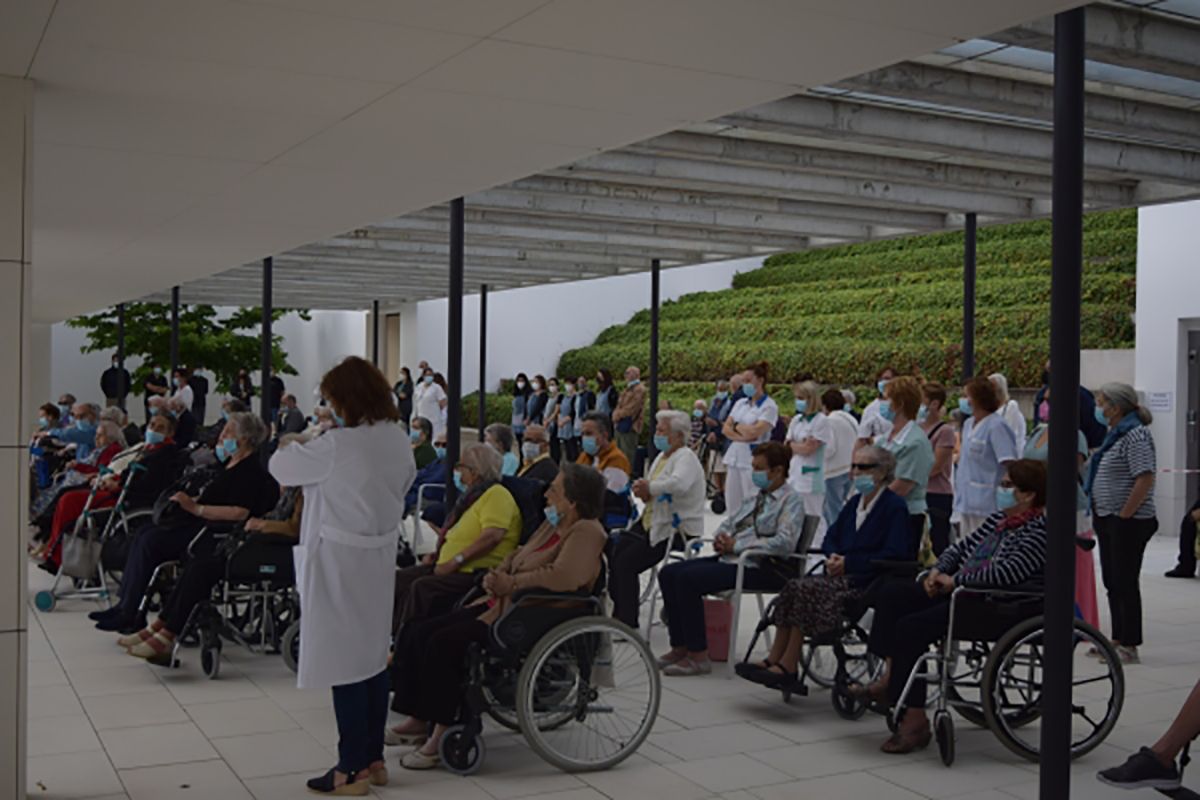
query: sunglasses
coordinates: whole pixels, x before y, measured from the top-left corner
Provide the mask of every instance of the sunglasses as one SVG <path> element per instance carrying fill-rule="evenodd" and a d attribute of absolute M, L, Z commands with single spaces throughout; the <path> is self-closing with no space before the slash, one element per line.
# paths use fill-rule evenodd
<path fill-rule="evenodd" d="M 872 470 L 878 468 L 878 463 L 854 463 L 852 465 L 853 469 L 861 471 L 867 471 Z"/>

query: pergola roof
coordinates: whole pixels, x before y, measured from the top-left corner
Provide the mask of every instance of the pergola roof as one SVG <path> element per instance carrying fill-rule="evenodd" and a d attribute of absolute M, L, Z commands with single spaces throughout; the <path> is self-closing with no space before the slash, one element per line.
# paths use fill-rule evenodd
<path fill-rule="evenodd" d="M 656 257 L 665 268 L 960 227 L 965 212 L 977 212 L 981 223 L 1038 218 L 1050 213 L 1053 20 L 1045 19 L 955 45 L 939 52 L 590 157 L 466 197 L 466 283 L 468 292 L 484 282 L 494 290 L 644 271 Z M 1200 0 L 1131 0 L 1091 5 L 1087 10 L 1086 207 L 1095 210 L 1200 197 Z M 276 255 L 274 277 L 275 303 L 284 307 L 365 309 L 374 300 L 390 302 L 444 297 L 447 287 L 448 209 L 442 204 Z M 259 264 L 248 264 L 184 286 L 183 301 L 249 305 L 259 302 Z"/>

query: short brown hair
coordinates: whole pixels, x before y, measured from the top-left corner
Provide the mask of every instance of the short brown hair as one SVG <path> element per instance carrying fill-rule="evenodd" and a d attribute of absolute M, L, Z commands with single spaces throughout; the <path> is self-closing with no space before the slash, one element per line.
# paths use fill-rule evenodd
<path fill-rule="evenodd" d="M 769 373 L 769 364 L 765 361 L 759 361 L 747 367 L 747 371 L 751 372 L 761 380 L 765 385 L 768 379 Z"/>
<path fill-rule="evenodd" d="M 822 403 L 826 410 L 830 412 L 844 409 L 846 402 L 845 397 L 839 389 L 831 388 L 825 391 L 821 399 Z"/>
<path fill-rule="evenodd" d="M 565 461 L 560 468 L 563 479 L 563 492 L 567 499 L 575 505 L 577 514 L 583 519 L 594 520 L 599 518 L 604 509 L 605 491 L 605 478 L 599 471 L 590 467 Z"/>
<path fill-rule="evenodd" d="M 787 477 L 792 455 L 790 448 L 779 442 L 771 441 L 758 446 L 754 451 L 754 457 L 762 456 L 767 460 L 768 469 L 783 468 L 784 473 Z"/>
<path fill-rule="evenodd" d="M 44 414 L 45 414 L 48 420 L 58 420 L 61 415 L 59 408 L 55 405 L 51 403 L 45 403 L 38 408 Z"/>
<path fill-rule="evenodd" d="M 1041 461 L 1030 459 L 1018 459 L 1006 463 L 1005 468 L 1007 475 L 1016 488 L 1024 492 L 1030 492 L 1034 494 L 1033 506 L 1039 508 L 1044 507 L 1046 500 L 1046 490 L 1047 472 L 1045 464 Z"/>
<path fill-rule="evenodd" d="M 947 394 L 944 386 L 935 382 L 928 382 L 923 385 L 922 390 L 924 397 L 928 400 L 936 400 L 944 409 L 947 399 Z"/>
<path fill-rule="evenodd" d="M 990 413 L 994 412 L 1000 407 L 999 396 L 993 383 L 987 377 L 976 376 L 969 379 L 964 386 L 964 390 L 973 407 L 982 409 Z"/>
<path fill-rule="evenodd" d="M 396 422 L 401 418 L 393 399 L 390 386 L 380 370 L 368 361 L 358 356 L 349 356 L 323 376 L 320 386 L 322 396 L 340 411 L 346 425 L 352 427 L 362 423 L 370 424 L 386 420 Z"/>
<path fill-rule="evenodd" d="M 910 376 L 898 376 L 889 381 L 885 386 L 884 395 L 891 403 L 894 409 L 902 412 L 907 419 L 914 420 L 919 412 L 922 397 L 920 385 L 916 379 Z"/>

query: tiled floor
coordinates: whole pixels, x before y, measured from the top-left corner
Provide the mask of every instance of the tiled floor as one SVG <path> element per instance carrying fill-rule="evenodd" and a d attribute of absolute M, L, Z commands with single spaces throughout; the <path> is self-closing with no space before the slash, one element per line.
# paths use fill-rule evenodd
<path fill-rule="evenodd" d="M 31 798 L 255 798 L 262 800 L 305 797 L 304 779 L 324 771 L 334 762 L 336 731 L 327 693 L 299 691 L 281 659 L 227 648 L 219 679 L 211 682 L 200 673 L 194 652 L 187 652 L 182 669 L 164 672 L 122 654 L 111 636 L 94 631 L 84 614 L 95 606 L 72 600 L 48 615 L 31 611 L 28 787 Z M 718 676 L 665 680 L 658 727 L 637 755 L 612 771 L 568 776 L 539 760 L 518 735 L 492 730 L 488 736 L 490 757 L 479 775 L 463 779 L 442 771 L 414 773 L 401 770 L 390 752 L 391 786 L 374 791 L 381 798 L 413 797 L 415 792 L 442 800 L 581 800 L 663 798 L 694 800 L 716 796 L 739 800 L 942 798 L 1006 800 L 1037 797 L 1037 766 L 1010 755 L 990 734 L 958 721 L 958 759 L 950 770 L 940 765 L 934 747 L 910 757 L 886 756 L 877 749 L 886 732 L 881 717 L 848 722 L 836 716 L 822 690 L 785 706 L 776 694 Z M 1196 679 L 1200 636 L 1200 581 L 1171 581 L 1160 576 L 1172 562 L 1173 542 L 1161 535 L 1152 543 L 1143 583 L 1148 627 L 1142 665 L 1126 668 L 1127 698 L 1122 721 L 1104 745 L 1074 765 L 1074 798 L 1128 797 L 1094 781 L 1095 769 L 1121 761 L 1130 749 L 1153 740 L 1172 717 Z M 746 637 L 754 625 L 749 610 L 742 623 Z M 34 570 L 33 589 L 41 588 L 43 573 Z M 655 649 L 662 647 L 662 629 L 655 629 Z"/>

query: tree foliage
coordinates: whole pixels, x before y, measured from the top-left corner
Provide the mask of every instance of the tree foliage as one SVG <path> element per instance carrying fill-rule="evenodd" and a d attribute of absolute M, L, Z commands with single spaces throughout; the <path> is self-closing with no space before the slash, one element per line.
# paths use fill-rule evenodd
<path fill-rule="evenodd" d="M 238 369 L 257 370 L 261 359 L 261 308 L 241 308 L 221 319 L 213 305 L 180 306 L 179 337 L 179 360 L 181 365 L 204 367 L 216 376 L 216 392 L 227 393 Z M 155 365 L 170 369 L 171 307 L 166 303 L 137 302 L 125 304 L 125 357 L 140 357 L 143 364 L 134 371 L 134 387 L 140 386 Z M 67 325 L 86 331 L 89 343 L 81 348 L 82 352 L 115 351 L 117 342 L 117 310 L 112 308 L 70 320 Z M 282 337 L 276 334 L 272 338 L 272 371 L 277 374 L 297 375 L 282 346 Z M 277 310 L 272 313 L 273 322 L 295 312 L 304 320 L 310 319 L 307 310 Z"/>

